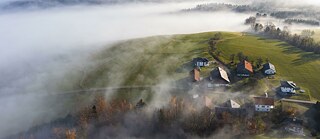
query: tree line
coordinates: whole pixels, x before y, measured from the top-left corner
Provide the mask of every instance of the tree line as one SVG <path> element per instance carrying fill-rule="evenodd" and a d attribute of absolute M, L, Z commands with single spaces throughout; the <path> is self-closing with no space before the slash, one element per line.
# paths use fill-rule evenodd
<path fill-rule="evenodd" d="M 316 42 L 310 35 L 306 35 L 303 33 L 300 35 L 295 33 L 295 34 L 290 33 L 289 29 L 286 27 L 285 27 L 282 29 L 281 29 L 273 24 L 271 23 L 264 25 L 260 23 L 252 22 L 249 23 L 251 23 L 251 27 L 254 31 L 263 35 L 265 35 L 272 38 L 281 40 L 286 42 L 298 48 L 307 52 L 313 52 L 317 54 L 320 54 L 320 42 Z M 246 19 L 245 24 L 248 24 L 247 21 L 250 18 Z M 311 31 L 303 31 L 306 32 L 313 32 Z"/>
<path fill-rule="evenodd" d="M 205 4 L 200 4 L 193 8 L 185 9 L 181 11 L 218 11 L 227 10 L 231 10 L 235 12 L 240 12 L 240 13 L 244 12 L 248 12 L 257 11 L 258 9 L 249 5 L 236 5 L 232 4 L 218 3 L 209 3 Z"/>
<path fill-rule="evenodd" d="M 320 25 L 320 22 L 315 20 L 300 19 L 287 19 L 283 22 L 290 24 L 295 23 L 305 24 L 309 25 L 318 26 Z"/>

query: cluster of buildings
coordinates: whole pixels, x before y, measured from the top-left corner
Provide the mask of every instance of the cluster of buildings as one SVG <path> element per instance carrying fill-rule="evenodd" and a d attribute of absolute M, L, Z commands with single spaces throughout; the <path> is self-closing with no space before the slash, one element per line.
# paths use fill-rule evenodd
<path fill-rule="evenodd" d="M 229 79 L 229 74 L 226 70 L 221 67 L 217 67 L 210 72 L 208 87 L 209 88 L 230 86 L 231 82 L 230 77 Z M 203 58 L 197 57 L 199 58 L 194 58 L 192 61 L 194 68 L 190 73 L 193 82 L 198 82 L 201 80 L 200 73 L 202 67 L 204 67 L 209 66 L 210 62 L 207 58 Z M 238 65 L 237 63 L 236 72 L 236 76 L 239 77 L 250 77 L 254 75 L 254 71 L 253 67 L 251 63 L 245 60 L 241 61 Z M 297 89 L 299 89 L 296 84 L 292 81 L 280 81 L 280 94 L 283 95 L 291 95 L 295 94 Z M 276 69 L 274 65 L 269 62 L 263 65 L 262 71 L 266 76 L 275 75 L 276 73 Z"/>
<path fill-rule="evenodd" d="M 231 81 L 229 77 L 229 75 L 227 71 L 221 67 L 215 67 L 210 73 L 209 79 L 208 88 L 221 87 L 230 86 Z M 266 95 L 266 97 L 254 97 L 255 105 L 255 111 L 259 111 L 264 112 L 271 111 L 274 107 L 274 100 L 273 98 Z M 200 73 L 201 67 L 209 66 L 209 60 L 206 58 L 193 58 L 192 62 L 195 68 L 190 72 L 191 77 L 194 82 L 200 81 Z M 253 75 L 254 73 L 253 67 L 250 62 L 249 62 L 245 60 L 244 61 L 240 63 L 237 65 L 236 74 L 239 77 L 249 77 Z M 263 65 L 263 70 L 264 74 L 269 75 L 274 75 L 276 72 L 275 66 L 270 63 L 267 63 Z M 220 110 L 225 110 L 229 108 L 233 109 L 240 108 L 240 105 L 233 100 L 231 100 L 226 103 L 227 104 L 222 107 L 217 108 L 218 112 Z"/>
<path fill-rule="evenodd" d="M 235 100 L 230 99 L 223 103 L 214 105 L 209 97 L 196 95 L 196 98 L 195 96 L 193 97 L 197 104 L 201 103 L 202 107 L 208 108 L 213 112 L 214 112 L 216 119 L 217 117 L 218 122 L 226 124 L 234 124 L 231 122 L 234 122 L 234 118 L 241 118 L 252 117 L 252 113 L 269 112 L 275 108 L 275 102 L 274 98 L 266 96 L 254 97 L 253 96 L 254 101 L 253 105 L 242 105 Z M 281 123 L 279 127 L 284 131 L 290 134 L 292 134 L 300 136 L 305 136 L 304 127 L 304 121 L 293 116 L 290 116 L 286 118 Z"/>
<path fill-rule="evenodd" d="M 243 107 L 238 103 L 234 100 L 230 100 L 218 106 L 215 106 L 214 109 L 216 115 L 218 119 L 223 117 L 223 113 L 226 112 L 238 117 L 242 117 L 248 114 L 248 107 Z M 220 67 L 215 67 L 210 73 L 208 80 L 209 82 L 207 88 L 223 87 L 230 86 L 231 82 L 230 75 L 224 68 Z M 275 108 L 275 101 L 273 97 L 269 97 L 266 93 L 266 96 L 253 97 L 254 103 L 250 109 L 256 112 L 268 112 Z M 198 82 L 201 80 L 200 75 L 201 68 L 204 67 L 209 66 L 210 62 L 207 58 L 194 58 L 192 61 L 194 68 L 190 73 L 193 82 Z M 243 78 L 250 77 L 254 75 L 254 71 L 253 67 L 251 63 L 245 60 L 237 64 L 235 76 Z M 302 124 L 301 120 L 294 118 L 287 118 L 286 123 L 285 130 L 292 133 L 303 135 L 303 131 Z M 280 81 L 280 93 L 285 95 L 292 94 L 296 93 L 297 85 L 292 81 Z M 263 65 L 262 71 L 264 75 L 268 76 L 276 74 L 276 69 L 274 65 L 268 62 Z M 210 99 L 208 97 L 204 97 L 204 100 L 199 99 L 204 103 L 206 107 L 212 106 Z"/>

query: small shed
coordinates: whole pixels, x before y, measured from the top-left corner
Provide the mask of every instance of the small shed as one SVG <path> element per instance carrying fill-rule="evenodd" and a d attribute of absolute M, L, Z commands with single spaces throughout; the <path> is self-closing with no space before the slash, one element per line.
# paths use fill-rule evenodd
<path fill-rule="evenodd" d="M 280 87 L 281 92 L 284 93 L 290 94 L 294 94 L 296 93 L 295 89 L 296 91 L 297 85 L 292 81 L 280 81 L 281 86 Z"/>
<path fill-rule="evenodd" d="M 263 69 L 262 69 L 264 74 L 267 75 L 272 75 L 276 74 L 276 69 L 274 65 L 268 62 L 269 63 L 267 63 L 263 65 Z"/>

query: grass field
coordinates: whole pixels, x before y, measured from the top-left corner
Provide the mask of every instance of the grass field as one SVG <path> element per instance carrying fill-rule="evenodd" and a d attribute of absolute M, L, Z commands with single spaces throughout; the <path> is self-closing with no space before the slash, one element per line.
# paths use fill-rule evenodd
<path fill-rule="evenodd" d="M 277 71 L 276 79 L 283 80 L 292 80 L 298 84 L 301 88 L 310 92 L 313 99 L 320 99 L 320 75 L 318 74 L 320 71 L 320 56 L 309 52 L 304 52 L 286 43 L 277 40 L 265 39 L 257 36 L 249 35 L 243 35 L 239 34 L 232 37 L 225 37 L 218 45 L 218 50 L 222 51 L 221 59 L 227 63 L 230 62 L 230 55 L 239 53 L 237 52 L 242 52 L 250 58 L 248 59 L 256 59 L 261 56 L 264 59 L 268 58 L 276 67 Z"/>
<path fill-rule="evenodd" d="M 152 85 L 171 82 L 188 77 L 189 69 L 184 67 L 192 58 L 199 57 L 206 57 L 213 61 L 213 59 L 208 52 L 208 39 L 213 37 L 216 32 L 201 33 L 186 35 L 158 36 L 124 41 L 114 44 L 113 47 L 103 50 L 91 58 L 96 64 L 89 69 L 84 75 L 84 80 L 79 84 L 84 88 L 90 88 L 112 86 Z M 292 80 L 309 93 L 310 92 L 313 99 L 320 99 L 320 75 L 317 73 L 320 72 L 320 55 L 304 52 L 283 42 L 276 40 L 265 39 L 257 36 L 249 35 L 245 35 L 241 33 L 223 33 L 223 39 L 218 44 L 218 49 L 222 52 L 220 58 L 226 63 L 230 62 L 230 55 L 242 52 L 251 59 L 255 59 L 261 57 L 264 59 L 268 58 L 276 66 L 277 70 L 276 80 L 271 81 L 272 84 L 279 85 L 278 79 Z M 209 71 L 214 67 L 212 66 L 202 69 L 201 76 L 205 77 L 209 75 Z"/>
<path fill-rule="evenodd" d="M 207 37 L 201 37 L 201 35 L 177 35 L 179 36 L 164 37 L 162 36 L 131 40 L 116 44 L 111 48 L 101 52 L 93 58 L 93 61 L 98 61 L 97 67 L 94 67 L 92 71 L 88 72 L 84 81 L 83 85 L 85 88 L 100 87 L 120 85 L 152 85 L 160 83 L 163 81 L 167 81 L 180 79 L 186 77 L 191 69 L 186 69 L 182 68 L 183 65 L 191 61 L 195 57 L 201 56 L 202 57 L 210 57 L 207 51 Z M 210 33 L 206 35 L 210 36 Z"/>

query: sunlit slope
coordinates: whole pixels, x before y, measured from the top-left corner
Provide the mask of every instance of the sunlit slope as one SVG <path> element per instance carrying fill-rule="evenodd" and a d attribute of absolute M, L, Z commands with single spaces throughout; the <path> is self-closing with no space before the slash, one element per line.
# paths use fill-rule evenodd
<path fill-rule="evenodd" d="M 189 68 L 183 68 L 185 64 L 195 57 L 207 57 L 211 60 L 213 60 L 208 52 L 208 39 L 213 37 L 215 32 L 204 33 L 185 35 L 160 36 L 129 40 L 114 44 L 113 47 L 103 50 L 98 54 L 94 55 L 93 61 L 98 61 L 98 64 L 93 66 L 84 74 L 84 78 L 80 84 L 81 88 L 89 88 L 113 86 L 127 86 L 154 85 L 164 82 L 182 79 L 188 76 Z M 257 36 L 249 35 L 244 35 L 241 33 L 223 33 L 223 38 L 218 44 L 218 48 L 221 52 L 221 59 L 226 63 L 230 62 L 230 55 L 242 52 L 251 59 L 256 59 L 261 56 L 264 59 L 268 58 L 276 67 L 278 72 L 276 76 L 277 79 L 292 80 L 304 89 L 311 92 L 313 98 L 320 99 L 320 55 L 316 55 L 312 53 L 304 52 L 283 42 L 276 40 L 265 39 Z M 202 69 L 201 77 L 206 77 L 214 66 Z"/>
<path fill-rule="evenodd" d="M 277 73 L 276 78 L 286 80 L 292 80 L 298 84 L 303 89 L 309 90 L 313 98 L 320 99 L 320 74 L 319 76 L 320 68 L 320 55 L 316 55 L 312 53 L 308 52 L 304 52 L 286 43 L 276 40 L 264 39 L 256 36 L 248 35 L 240 36 L 230 38 L 226 38 L 218 44 L 218 50 L 222 51 L 221 56 L 224 61 L 229 62 L 231 54 L 237 54 L 238 52 L 242 52 L 250 58 L 248 59 L 255 59 L 256 62 L 258 57 L 262 57 L 264 59 L 268 58 L 272 64 L 276 65 Z"/>
<path fill-rule="evenodd" d="M 85 88 L 113 86 L 130 86 L 153 85 L 158 84 L 163 82 L 174 81 L 188 77 L 190 69 L 190 67 L 184 67 L 184 65 L 192 60 L 192 58 L 199 57 L 211 57 L 208 53 L 208 38 L 212 36 L 215 33 L 202 33 L 204 34 L 186 35 L 164 36 L 150 37 L 141 39 L 137 39 L 121 42 L 116 44 L 111 48 L 102 51 L 92 59 L 99 62 L 98 66 L 91 68 L 94 69 L 87 73 L 85 78 L 81 86 Z M 210 68 L 203 69 L 202 75 L 205 76 L 208 72 Z"/>

